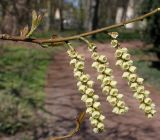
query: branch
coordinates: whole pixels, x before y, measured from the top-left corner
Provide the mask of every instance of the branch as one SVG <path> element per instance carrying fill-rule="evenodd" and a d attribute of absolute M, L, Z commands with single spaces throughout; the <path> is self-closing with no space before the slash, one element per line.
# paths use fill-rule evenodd
<path fill-rule="evenodd" d="M 11 36 L 6 34 L 2 34 L 0 35 L 0 39 L 5 40 L 18 41 L 29 42 L 38 44 L 51 43 L 52 46 L 56 45 L 65 44 L 63 43 L 67 41 L 79 39 L 80 37 L 84 37 L 99 33 L 104 32 L 108 30 L 117 28 L 125 25 L 131 23 L 136 22 L 142 20 L 159 12 L 160 12 L 160 8 L 158 8 L 148 13 L 143 15 L 126 21 L 113 25 L 105 27 L 99 29 L 84 33 L 72 36 L 66 37 L 60 37 L 48 39 L 40 38 L 28 38 L 17 36 Z"/>
<path fill-rule="evenodd" d="M 49 140 L 63 140 L 67 138 L 70 138 L 77 133 L 80 129 L 80 127 L 83 121 L 85 116 L 85 112 L 81 112 L 77 118 L 76 121 L 76 125 L 75 130 L 74 128 L 71 132 L 64 136 L 54 137 Z"/>

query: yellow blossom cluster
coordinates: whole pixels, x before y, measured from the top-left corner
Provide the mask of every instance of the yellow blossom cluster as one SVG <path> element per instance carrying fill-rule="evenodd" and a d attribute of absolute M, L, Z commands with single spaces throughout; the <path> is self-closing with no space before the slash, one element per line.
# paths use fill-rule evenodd
<path fill-rule="evenodd" d="M 121 68 L 124 72 L 122 76 L 123 78 L 127 79 L 128 83 L 128 84 L 133 92 L 134 92 L 134 95 L 133 95 L 138 101 L 139 99 L 140 104 L 139 108 L 143 110 L 148 118 L 152 118 L 153 116 L 156 112 L 155 108 L 155 104 L 153 103 L 151 98 L 149 96 L 150 92 L 144 88 L 143 83 L 144 79 L 139 77 L 136 73 L 137 68 L 133 65 L 133 62 L 127 48 L 121 48 L 119 42 L 118 44 L 118 40 L 116 38 L 118 37 L 118 33 L 116 32 L 112 32 L 108 34 L 112 37 L 111 44 L 112 47 L 116 48 L 115 55 L 115 56 L 117 59 L 116 65 L 120 66 Z"/>
<path fill-rule="evenodd" d="M 77 84 L 78 89 L 82 95 L 81 100 L 85 103 L 87 110 L 86 108 L 86 113 L 90 115 L 89 121 L 90 119 L 91 124 L 93 127 L 93 131 L 96 133 L 102 132 L 104 129 L 104 123 L 105 116 L 102 115 L 100 108 L 101 105 L 99 101 L 99 96 L 95 94 L 93 87 L 94 82 L 91 80 L 89 75 L 84 73 L 84 57 L 76 52 L 76 50 L 72 48 L 71 44 L 69 42 L 68 45 L 70 47 L 67 52 L 70 58 L 71 58 L 70 63 L 74 68 L 74 76 L 77 80 L 78 81 Z"/>
<path fill-rule="evenodd" d="M 92 52 L 92 56 L 90 57 L 95 61 L 92 63 L 92 67 L 96 69 L 99 74 L 97 77 L 97 81 L 98 79 L 101 83 L 102 92 L 107 96 L 106 100 L 113 106 L 113 108 L 112 112 L 118 114 L 123 114 L 128 111 L 128 108 L 123 100 L 122 101 L 123 95 L 121 94 L 119 94 L 119 92 L 117 88 L 116 89 L 117 81 L 115 81 L 112 73 L 112 69 L 109 67 L 109 63 L 106 56 L 104 55 L 100 55 L 96 50 L 96 45 L 92 43 L 88 43 L 88 49 Z"/>

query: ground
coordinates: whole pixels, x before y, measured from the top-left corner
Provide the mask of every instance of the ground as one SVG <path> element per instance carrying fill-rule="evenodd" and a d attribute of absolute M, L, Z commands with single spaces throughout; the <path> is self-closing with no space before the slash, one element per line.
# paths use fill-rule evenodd
<path fill-rule="evenodd" d="M 95 70 L 90 67 L 92 62 L 90 55 L 87 50 L 86 46 L 82 46 L 77 48 L 79 52 L 85 55 L 86 61 L 86 72 L 90 74 L 92 78 L 95 82 L 95 87 L 96 93 L 101 96 L 102 108 L 106 118 L 105 124 L 106 128 L 105 132 L 101 134 L 94 134 L 90 125 L 89 124 L 88 116 L 86 116 L 85 121 L 82 125 L 79 133 L 75 136 L 70 139 L 75 140 L 82 140 L 80 139 L 89 140 L 150 140 L 159 140 L 160 136 L 159 130 L 160 128 L 160 106 L 159 102 L 160 100 L 160 96 L 157 90 L 156 90 L 148 84 L 144 85 L 151 91 L 151 96 L 153 100 L 157 106 L 157 112 L 156 116 L 152 119 L 147 119 L 144 115 L 142 111 L 138 109 L 138 101 L 132 97 L 132 93 L 128 87 L 127 82 L 121 78 L 122 72 L 119 68 L 115 66 L 114 50 L 107 44 L 101 44 L 97 43 L 98 50 L 101 54 L 105 54 L 109 59 L 110 65 L 113 69 L 115 78 L 118 82 L 118 86 L 121 93 L 125 95 L 124 98 L 130 109 L 129 112 L 124 115 L 120 116 L 116 115 L 111 112 L 111 107 L 106 101 L 106 97 L 101 93 L 100 84 L 96 79 L 97 74 Z M 46 97 L 45 106 L 47 110 L 51 113 L 48 117 L 49 119 L 49 125 L 50 131 L 49 135 L 55 136 L 59 136 L 67 134 L 71 130 L 73 129 L 75 125 L 74 121 L 78 113 L 85 110 L 84 103 L 80 100 L 81 96 L 77 89 L 76 85 L 76 81 L 73 76 L 72 67 L 69 66 L 69 59 L 65 51 L 61 51 L 54 56 L 52 62 L 49 67 L 47 75 L 47 79 L 45 91 L 46 91 Z M 128 43 L 122 43 L 122 46 L 129 47 L 139 47 L 142 45 L 140 42 Z"/>

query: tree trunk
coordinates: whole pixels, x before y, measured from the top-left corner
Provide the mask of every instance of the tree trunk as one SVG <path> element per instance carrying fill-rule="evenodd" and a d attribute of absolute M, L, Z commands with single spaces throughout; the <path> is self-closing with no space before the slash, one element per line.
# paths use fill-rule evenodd
<path fill-rule="evenodd" d="M 99 5 L 100 1 L 99 0 L 95 0 L 94 11 L 92 23 L 92 30 L 94 30 L 98 28 L 98 23 L 99 19 L 98 15 L 99 9 Z M 97 37 L 94 35 L 91 37 L 94 39 Z"/>
<path fill-rule="evenodd" d="M 31 9 L 30 4 L 30 0 L 17 0 L 7 1 L 7 2 L 2 0 L 0 4 L 2 5 L 3 10 L 3 17 L 1 25 L 2 26 L 1 30 L 3 33 L 12 34 L 18 34 L 20 30 L 23 27 L 30 21 L 29 18 L 30 12 L 31 14 L 30 9 Z M 4 3 L 5 5 L 4 7 L 3 5 Z"/>
<path fill-rule="evenodd" d="M 64 21 L 63 16 L 63 12 L 64 0 L 60 0 L 59 11 L 60 9 L 60 30 L 63 31 L 64 29 L 64 22 L 63 24 Z"/>

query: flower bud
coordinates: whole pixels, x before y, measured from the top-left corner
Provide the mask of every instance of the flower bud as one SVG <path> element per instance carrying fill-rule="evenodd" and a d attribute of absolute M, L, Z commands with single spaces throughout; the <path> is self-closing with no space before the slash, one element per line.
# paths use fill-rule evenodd
<path fill-rule="evenodd" d="M 156 112 L 156 110 L 151 110 L 151 113 L 153 116 Z"/>
<path fill-rule="evenodd" d="M 97 95 L 93 95 L 94 102 L 95 100 L 96 102 L 99 98 L 99 96 Z"/>
<path fill-rule="evenodd" d="M 77 54 L 75 50 L 70 50 L 70 48 L 67 52 L 70 57 L 73 58 L 77 57 Z"/>
<path fill-rule="evenodd" d="M 106 118 L 105 117 L 104 115 L 100 115 L 99 120 L 102 121 Z"/>
<path fill-rule="evenodd" d="M 90 107 L 86 109 L 86 113 L 88 114 L 92 114 L 94 110 L 92 107 Z"/>
<path fill-rule="evenodd" d="M 112 96 L 107 96 L 107 99 L 105 99 L 109 102 L 111 102 L 112 98 Z"/>
<path fill-rule="evenodd" d="M 143 84 L 144 79 L 142 78 L 137 78 L 138 85 L 139 84 Z"/>
<path fill-rule="evenodd" d="M 100 102 L 95 102 L 94 101 L 93 106 L 95 109 L 99 109 L 100 105 L 101 105 Z"/>
<path fill-rule="evenodd" d="M 87 74 L 85 74 L 81 76 L 80 79 L 81 82 L 87 82 L 89 80 L 90 76 Z"/>
<path fill-rule="evenodd" d="M 98 59 L 101 63 L 106 63 L 107 62 L 107 58 L 103 55 L 100 55 Z"/>
<path fill-rule="evenodd" d="M 97 69 L 99 65 L 99 63 L 97 62 L 93 62 L 92 65 L 92 67 Z"/>
<path fill-rule="evenodd" d="M 77 59 L 83 61 L 85 60 L 84 56 L 80 55 L 77 55 Z"/>
<path fill-rule="evenodd" d="M 81 70 L 84 69 L 84 62 L 80 61 L 76 63 L 75 66 L 76 68 Z"/>
<path fill-rule="evenodd" d="M 118 36 L 118 32 L 112 32 L 108 33 L 112 38 L 116 39 Z"/>
<path fill-rule="evenodd" d="M 141 103 L 139 107 L 139 109 L 140 109 L 144 110 L 146 106 L 144 103 Z"/>
<path fill-rule="evenodd" d="M 88 98 L 88 96 L 84 94 L 85 95 L 82 95 L 81 99 L 83 102 L 87 102 L 86 101 Z"/>
<path fill-rule="evenodd" d="M 77 87 L 80 87 L 82 84 L 80 81 L 77 83 Z"/>
<path fill-rule="evenodd" d="M 134 66 L 130 66 L 129 71 L 133 73 L 135 73 L 137 68 Z"/>
<path fill-rule="evenodd" d="M 147 114 L 148 119 L 149 118 L 153 118 L 153 115 L 151 114 Z"/>
<path fill-rule="evenodd" d="M 137 91 L 139 93 L 145 92 L 144 91 L 144 86 L 138 86 Z"/>
<path fill-rule="evenodd" d="M 111 77 L 108 76 L 103 79 L 103 83 L 107 85 L 110 84 L 111 80 Z"/>
<path fill-rule="evenodd" d="M 114 96 L 118 94 L 118 89 L 111 89 L 110 91 L 110 95 Z"/>
<path fill-rule="evenodd" d="M 124 78 L 128 78 L 130 74 L 129 72 L 124 72 L 122 76 Z"/>
<path fill-rule="evenodd" d="M 108 68 L 106 68 L 104 72 L 106 75 L 111 75 L 112 73 L 112 69 Z"/>
<path fill-rule="evenodd" d="M 144 100 L 144 95 L 143 94 L 139 94 L 138 97 L 139 100 L 142 101 Z"/>
<path fill-rule="evenodd" d="M 99 58 L 99 54 L 97 52 L 93 52 L 91 58 L 95 60 L 97 60 Z"/>
<path fill-rule="evenodd" d="M 104 86 L 102 90 L 103 93 L 108 94 L 109 94 L 111 88 L 108 86 Z"/>
<path fill-rule="evenodd" d="M 93 132 L 97 134 L 98 132 L 99 134 L 99 129 L 98 128 L 94 128 L 93 131 Z"/>
<path fill-rule="evenodd" d="M 91 125 L 96 126 L 97 126 L 98 122 L 98 120 L 96 119 L 92 119 L 91 121 Z"/>
<path fill-rule="evenodd" d="M 126 48 L 121 48 L 121 50 L 123 53 L 127 53 L 128 51 L 128 49 Z"/>
<path fill-rule="evenodd" d="M 97 68 L 98 72 L 100 72 L 101 73 L 105 71 L 106 67 L 104 64 L 99 64 L 98 66 L 98 70 Z"/>
<path fill-rule="evenodd" d="M 77 71 L 75 72 L 74 73 L 74 77 L 79 78 L 81 77 L 82 73 L 81 71 Z"/>
<path fill-rule="evenodd" d="M 86 93 L 88 96 L 93 96 L 94 92 L 95 91 L 91 88 L 87 88 Z"/>
<path fill-rule="evenodd" d="M 130 54 L 126 53 L 125 53 L 122 55 L 122 59 L 126 60 L 130 60 Z"/>
<path fill-rule="evenodd" d="M 82 86 L 79 86 L 78 90 L 82 93 L 84 93 L 86 90 L 86 86 L 84 85 L 80 85 Z"/>
<path fill-rule="evenodd" d="M 118 101 L 117 106 L 123 108 L 125 105 L 126 104 L 122 101 Z"/>
<path fill-rule="evenodd" d="M 116 40 L 111 40 L 111 45 L 114 49 L 115 48 L 118 46 L 118 41 Z"/>
<path fill-rule="evenodd" d="M 144 103 L 149 104 L 153 103 L 152 102 L 151 98 L 145 98 L 144 101 Z"/>
<path fill-rule="evenodd" d="M 128 78 L 130 82 L 135 82 L 137 78 L 137 75 L 135 74 L 130 74 Z"/>
<path fill-rule="evenodd" d="M 88 98 L 86 101 L 86 105 L 87 107 L 91 107 L 93 104 L 93 99 L 92 98 Z"/>
<path fill-rule="evenodd" d="M 118 107 L 114 107 L 112 111 L 114 113 L 119 114 L 119 108 Z"/>
<path fill-rule="evenodd" d="M 117 49 L 115 53 L 115 57 L 118 58 L 122 56 L 123 52 L 122 53 L 121 49 Z"/>
<path fill-rule="evenodd" d="M 77 63 L 77 59 L 73 59 L 70 61 L 70 65 L 76 66 L 74 65 Z"/>
<path fill-rule="evenodd" d="M 128 112 L 129 109 L 128 106 L 125 106 L 124 108 L 124 112 Z"/>
<path fill-rule="evenodd" d="M 138 84 L 136 83 L 131 83 L 130 86 L 131 90 L 136 91 L 138 86 Z"/>
<path fill-rule="evenodd" d="M 122 99 L 123 98 L 123 94 L 118 94 L 117 97 L 118 99 Z"/>
<path fill-rule="evenodd" d="M 147 96 L 151 93 L 147 90 L 145 90 L 144 93 L 145 96 Z"/>
<path fill-rule="evenodd" d="M 150 106 L 146 106 L 145 108 L 145 112 L 148 113 L 150 113 L 152 109 Z"/>
<path fill-rule="evenodd" d="M 102 81 L 103 81 L 103 80 L 105 76 L 106 75 L 101 74 L 99 76 L 98 74 L 97 80 Z"/>
<path fill-rule="evenodd" d="M 93 51 L 97 48 L 95 44 L 91 43 L 88 45 L 88 47 L 89 51 Z"/>
<path fill-rule="evenodd" d="M 93 87 L 94 83 L 93 81 L 89 80 L 88 82 L 87 80 L 87 85 L 89 88 Z"/>
<path fill-rule="evenodd" d="M 130 65 L 129 66 L 128 62 L 123 62 L 122 67 L 122 69 L 127 70 L 129 69 Z"/>
<path fill-rule="evenodd" d="M 95 110 L 92 114 L 92 117 L 96 119 L 98 119 L 100 115 L 100 112 L 96 111 Z"/>
<path fill-rule="evenodd" d="M 123 60 L 117 60 L 116 62 L 116 66 L 122 66 L 123 62 Z"/>
<path fill-rule="evenodd" d="M 132 60 L 128 60 L 130 61 L 127 61 L 130 66 L 132 66 L 133 65 L 133 61 Z"/>
<path fill-rule="evenodd" d="M 155 108 L 155 104 L 153 102 L 150 106 L 153 108 Z"/>
<path fill-rule="evenodd" d="M 134 97 L 137 99 L 138 99 L 139 93 L 135 92 L 133 96 Z"/>
<path fill-rule="evenodd" d="M 117 101 L 118 100 L 114 97 L 112 97 L 110 101 L 109 99 L 109 103 L 114 106 L 116 105 Z"/>
<path fill-rule="evenodd" d="M 98 123 L 97 128 L 101 130 L 105 129 L 104 128 L 104 124 L 102 123 Z"/>
<path fill-rule="evenodd" d="M 117 81 L 112 80 L 110 83 L 110 84 L 112 87 L 116 87 L 117 83 Z"/>

